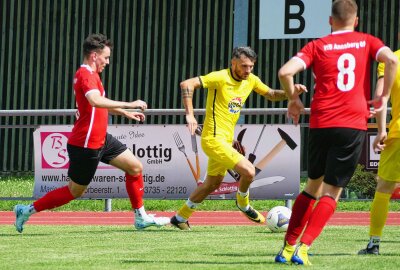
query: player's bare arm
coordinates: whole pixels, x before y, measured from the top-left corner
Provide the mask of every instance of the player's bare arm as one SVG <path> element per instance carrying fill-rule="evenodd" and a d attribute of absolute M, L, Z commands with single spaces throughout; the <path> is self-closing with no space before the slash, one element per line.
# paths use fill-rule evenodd
<path fill-rule="evenodd" d="M 373 114 L 376 117 L 377 121 L 377 125 L 378 131 L 373 143 L 373 149 L 375 152 L 382 151 L 385 147 L 384 141 L 385 141 L 387 137 L 386 126 L 386 121 L 387 107 L 385 104 L 385 108 L 377 112 L 374 111 Z M 380 77 L 377 81 L 375 89 L 375 97 L 381 97 L 383 92 L 384 78 Z"/>
<path fill-rule="evenodd" d="M 378 61 L 385 63 L 384 72 L 384 76 L 379 78 L 376 85 L 375 92 L 375 97 L 372 101 L 368 102 L 373 105 L 374 108 L 373 112 L 377 120 L 378 133 L 374 140 L 373 144 L 373 148 L 375 152 L 381 151 L 386 147 L 384 142 L 387 137 L 386 126 L 387 106 L 387 102 L 389 98 L 391 89 L 393 85 L 396 76 L 397 68 L 397 58 L 395 54 L 388 48 L 384 48 L 378 55 Z"/>
<path fill-rule="evenodd" d="M 288 98 L 285 91 L 284 90 L 276 89 L 271 89 L 263 96 L 267 99 L 273 101 L 278 101 L 287 100 Z M 299 95 L 304 92 L 307 92 L 307 87 L 301 84 L 294 84 L 295 92 L 298 96 Z"/>
<path fill-rule="evenodd" d="M 145 115 L 143 113 L 139 112 L 135 112 L 125 111 L 125 112 L 124 116 L 128 118 L 129 119 L 135 120 L 141 122 L 143 122 L 145 119 Z"/>
<path fill-rule="evenodd" d="M 304 111 L 304 107 L 303 103 L 300 99 L 296 91 L 293 79 L 294 75 L 303 70 L 304 68 L 303 64 L 296 59 L 292 58 L 285 64 L 281 67 L 278 73 L 280 83 L 285 91 L 288 98 L 288 109 L 287 116 L 293 119 L 294 124 L 297 125 L 299 122 L 300 114 Z"/>
<path fill-rule="evenodd" d="M 298 98 L 298 93 L 295 87 L 294 80 L 293 78 L 296 74 L 304 69 L 304 67 L 301 62 L 293 58 L 290 60 L 285 64 L 281 67 L 278 73 L 279 78 L 282 88 L 284 89 L 289 100 L 291 99 Z"/>
<path fill-rule="evenodd" d="M 145 120 L 145 116 L 143 113 L 139 112 L 134 112 L 128 111 L 125 109 L 118 108 L 114 109 L 110 109 L 108 110 L 110 114 L 116 115 L 120 115 L 126 117 L 126 118 L 142 122 Z"/>
<path fill-rule="evenodd" d="M 111 109 L 122 108 L 135 109 L 139 109 L 143 110 L 147 109 L 147 104 L 143 101 L 139 100 L 131 102 L 114 101 L 105 97 L 101 96 L 99 91 L 92 91 L 92 92 L 86 95 L 86 97 L 91 105 L 91 106 L 99 108 L 106 108 Z"/>
<path fill-rule="evenodd" d="M 377 59 L 379 62 L 383 62 L 385 64 L 383 84 L 382 95 L 380 96 L 384 97 L 384 102 L 388 102 L 387 101 L 390 95 L 390 91 L 396 78 L 398 60 L 396 56 L 392 51 L 392 50 L 387 47 L 386 47 L 379 52 Z M 377 97 L 376 93 L 375 96 Z"/>
<path fill-rule="evenodd" d="M 387 102 L 389 98 L 391 89 L 395 80 L 396 75 L 397 71 L 398 60 L 395 54 L 388 48 L 385 48 L 379 52 L 378 57 L 378 61 L 385 64 L 384 71 L 385 76 L 378 80 L 377 85 L 375 91 L 374 99 L 368 102 L 370 104 L 373 106 L 373 111 L 371 111 L 371 115 L 376 115 L 381 111 L 385 112 L 380 113 L 380 117 L 376 116 L 378 120 L 379 119 L 386 121 Z M 381 117 L 386 117 L 384 119 Z"/>
<path fill-rule="evenodd" d="M 183 104 L 185 108 L 186 121 L 190 132 L 193 136 L 197 126 L 197 121 L 194 116 L 193 99 L 194 90 L 201 87 L 201 83 L 199 77 L 195 77 L 186 80 L 180 83 L 181 92 Z"/>
<path fill-rule="evenodd" d="M 274 101 L 279 101 L 286 100 L 287 98 L 285 91 L 283 90 L 274 89 L 270 89 L 268 92 L 263 95 L 267 100 Z"/>

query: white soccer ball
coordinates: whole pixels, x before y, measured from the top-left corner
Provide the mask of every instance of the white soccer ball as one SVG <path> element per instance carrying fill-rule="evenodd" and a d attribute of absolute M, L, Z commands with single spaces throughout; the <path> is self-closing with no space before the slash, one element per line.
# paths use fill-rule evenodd
<path fill-rule="evenodd" d="M 284 206 L 275 206 L 277 207 L 273 207 L 270 211 L 268 211 L 266 219 L 266 223 L 269 229 L 273 232 L 283 232 L 287 231 L 288 226 L 292 211 L 288 208 Z"/>

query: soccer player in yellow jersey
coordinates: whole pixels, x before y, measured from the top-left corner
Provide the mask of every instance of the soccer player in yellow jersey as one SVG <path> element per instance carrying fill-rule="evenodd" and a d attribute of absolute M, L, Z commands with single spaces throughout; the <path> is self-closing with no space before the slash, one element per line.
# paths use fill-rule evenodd
<path fill-rule="evenodd" d="M 382 151 L 379 163 L 377 177 L 378 182 L 370 213 L 370 228 L 369 232 L 370 238 L 366 248 L 359 251 L 358 255 L 369 254 L 379 255 L 379 245 L 383 229 L 387 219 L 389 207 L 389 201 L 397 183 L 400 183 L 400 64 L 397 69 L 396 79 L 391 89 L 391 99 L 392 109 L 391 114 L 392 118 L 389 125 L 389 134 L 386 133 L 386 110 L 377 113 L 376 117 L 381 117 L 380 125 L 378 127 L 378 133 L 373 143 L 374 151 Z M 378 79 L 376 89 L 377 94 L 381 93 L 383 88 L 384 64 L 378 64 Z M 395 54 L 398 58 L 400 63 L 400 50 L 396 50 Z"/>
<path fill-rule="evenodd" d="M 182 230 L 190 230 L 188 221 L 198 204 L 202 202 L 210 193 L 219 187 L 228 169 L 233 169 L 240 174 L 239 185 L 236 202 L 238 208 L 251 220 L 257 223 L 265 223 L 265 218 L 249 205 L 249 186 L 255 175 L 255 168 L 252 163 L 232 147 L 234 128 L 239 117 L 241 109 L 247 98 L 253 90 L 269 100 L 277 101 L 287 99 L 284 91 L 271 89 L 252 73 L 257 57 L 256 53 L 249 47 L 239 47 L 234 49 L 231 61 L 231 67 L 223 70 L 212 72 L 204 76 L 198 76 L 183 81 L 180 85 L 182 92 L 183 103 L 186 111 L 186 119 L 190 133 L 194 134 L 198 124 L 194 116 L 192 100 L 194 89 L 201 88 L 207 88 L 208 92 L 205 121 L 204 120 L 201 143 L 202 148 L 209 159 L 206 180 L 192 192 L 188 200 L 171 219 L 171 224 Z M 296 89 L 299 94 L 307 90 L 305 86 L 297 84 Z"/>

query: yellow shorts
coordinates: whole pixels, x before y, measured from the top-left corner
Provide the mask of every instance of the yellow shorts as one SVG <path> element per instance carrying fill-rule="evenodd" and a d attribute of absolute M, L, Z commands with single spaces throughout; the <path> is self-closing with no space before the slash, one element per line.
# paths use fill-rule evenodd
<path fill-rule="evenodd" d="M 392 138 L 385 141 L 386 147 L 381 153 L 380 158 L 378 169 L 378 176 L 382 179 L 387 181 L 396 182 L 400 182 L 400 138 Z"/>
<path fill-rule="evenodd" d="M 227 169 L 233 169 L 238 162 L 245 158 L 244 156 L 240 154 L 237 150 L 232 147 L 232 141 L 228 141 L 223 139 L 211 137 L 202 138 L 201 142 L 202 148 L 204 152 L 209 158 L 208 163 L 207 174 L 211 176 L 222 176 L 226 175 Z"/>

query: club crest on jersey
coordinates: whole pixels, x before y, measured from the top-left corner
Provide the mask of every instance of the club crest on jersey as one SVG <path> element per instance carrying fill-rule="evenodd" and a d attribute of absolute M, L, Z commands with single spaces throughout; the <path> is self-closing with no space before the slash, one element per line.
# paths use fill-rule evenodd
<path fill-rule="evenodd" d="M 228 104 L 228 106 L 229 112 L 234 114 L 239 113 L 242 107 L 243 103 L 242 104 L 242 99 L 239 97 L 235 97 L 237 98 L 233 98 Z"/>

